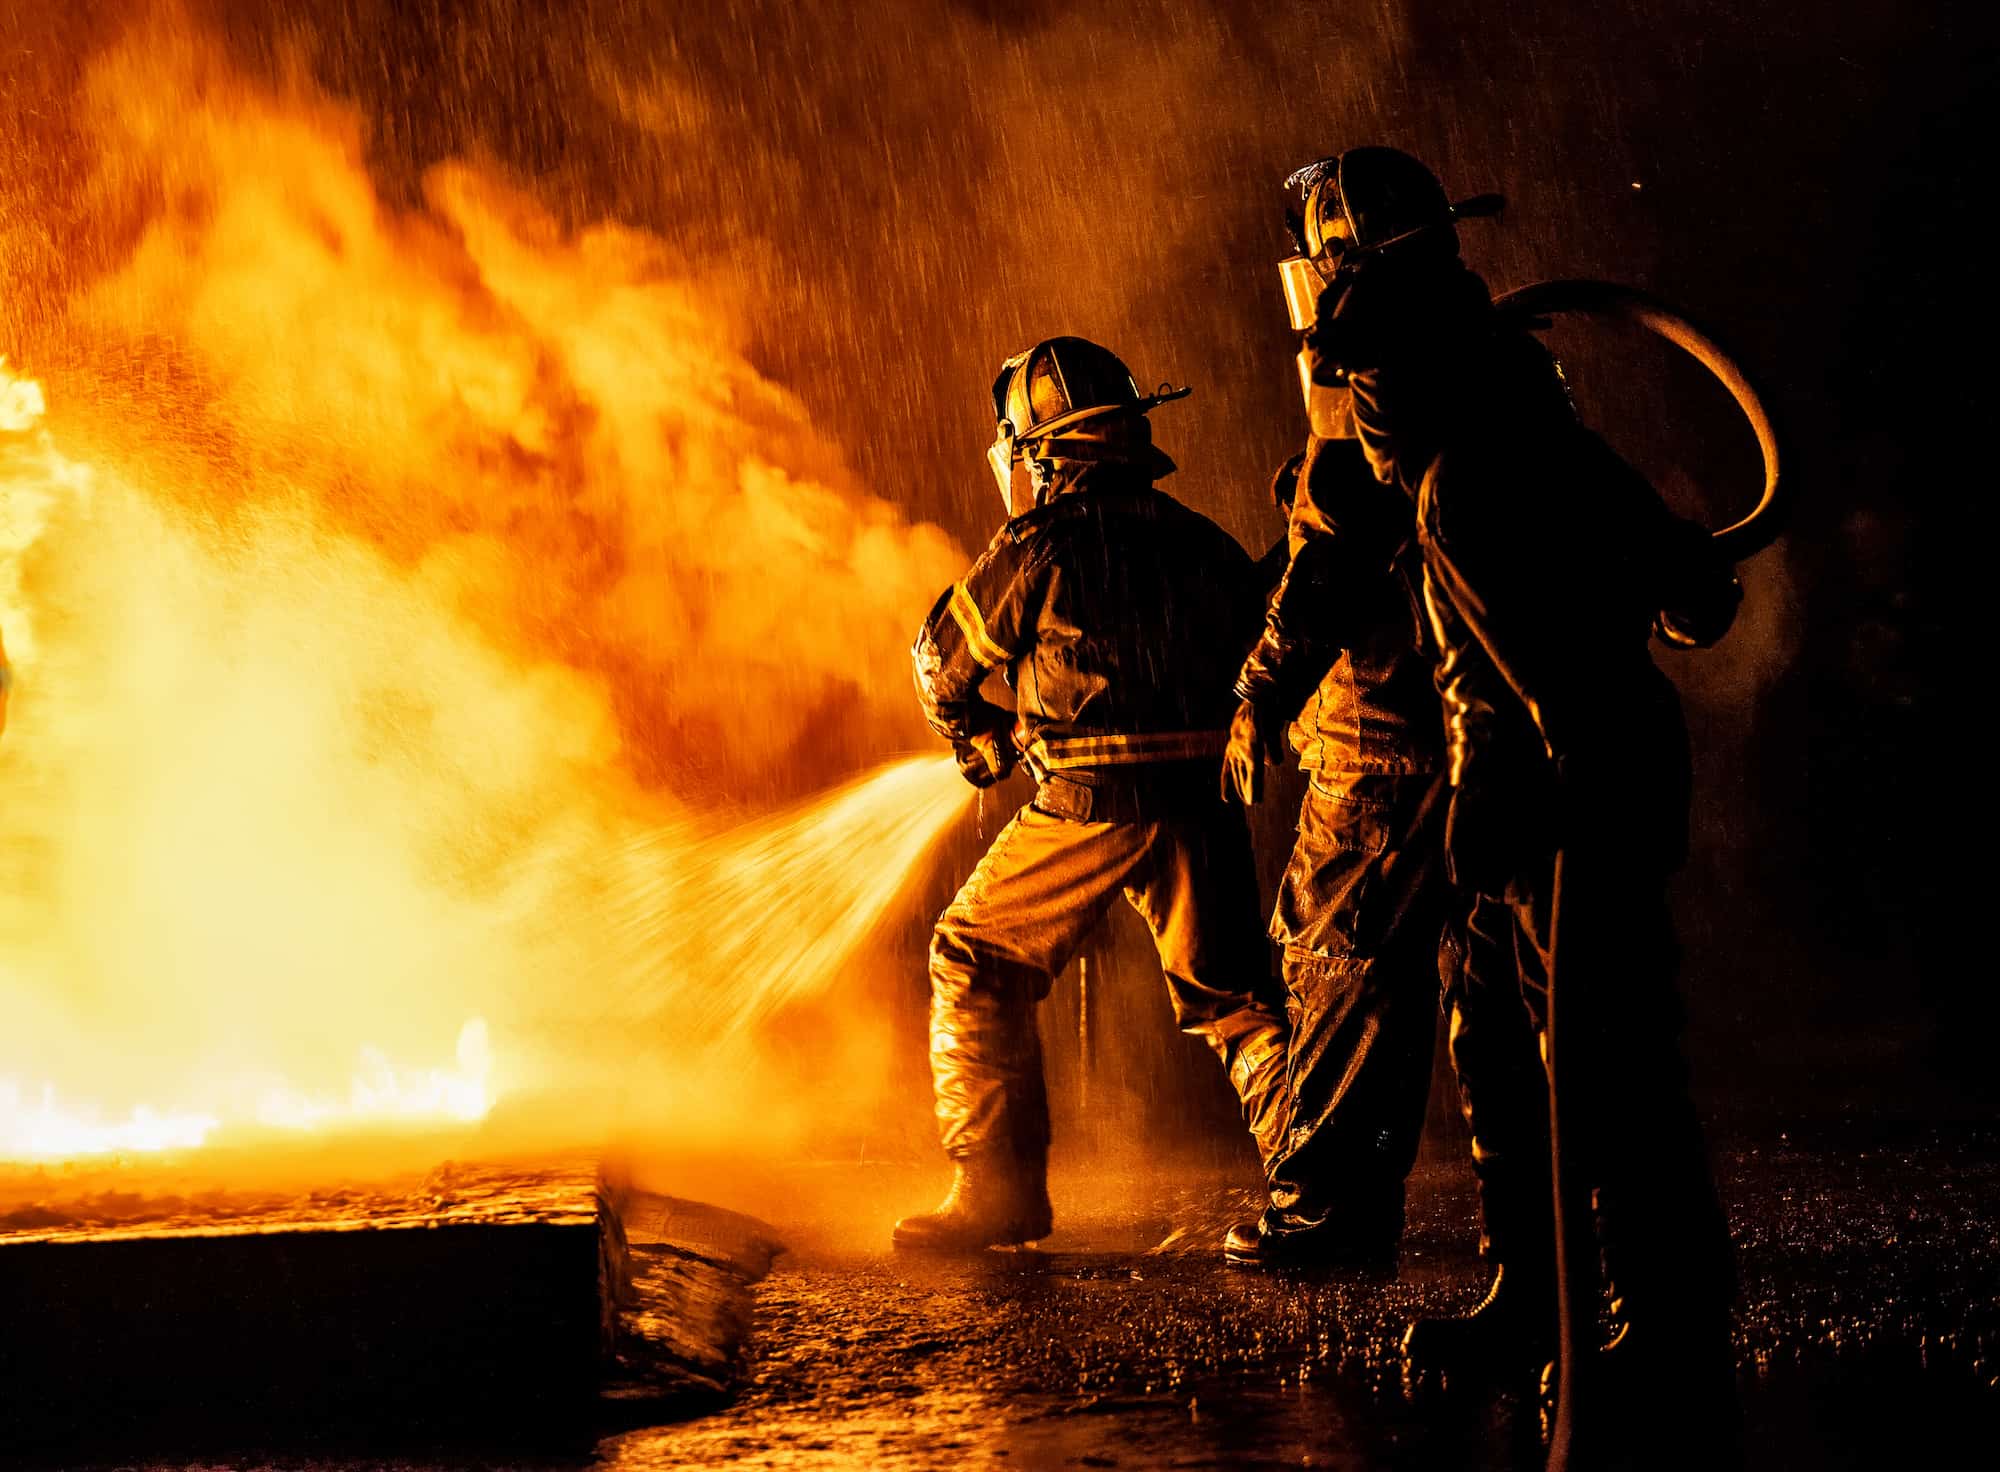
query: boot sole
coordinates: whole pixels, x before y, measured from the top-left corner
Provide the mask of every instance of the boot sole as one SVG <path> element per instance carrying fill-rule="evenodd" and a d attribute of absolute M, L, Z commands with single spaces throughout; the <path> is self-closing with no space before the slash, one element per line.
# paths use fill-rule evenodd
<path fill-rule="evenodd" d="M 1458 1375 L 1484 1382 L 1534 1382 L 1551 1361 L 1555 1346 L 1524 1339 L 1507 1345 L 1428 1342 L 1433 1336 L 1414 1336 L 1414 1323 L 1397 1346 L 1409 1368 L 1416 1373 Z"/>
<path fill-rule="evenodd" d="M 1324 1276 L 1343 1274 L 1370 1277 L 1395 1278 L 1400 1270 L 1397 1258 L 1289 1258 L 1275 1261 L 1259 1256 L 1240 1255 L 1224 1251 L 1223 1258 L 1225 1266 L 1242 1271 L 1257 1271 L 1305 1276 Z"/>
<path fill-rule="evenodd" d="M 1394 1275 L 1399 1269 L 1400 1247 L 1371 1251 L 1328 1249 L 1315 1250 L 1309 1243 L 1281 1254 L 1240 1250 L 1224 1245 L 1223 1260 L 1227 1266 L 1244 1269 L 1301 1273 L 1323 1273 L 1344 1272 L 1375 1275 Z"/>
<path fill-rule="evenodd" d="M 946 1255 L 970 1255 L 994 1249 L 1027 1247 L 1051 1234 L 1052 1226 L 1044 1226 L 1040 1231 L 1030 1233 L 1026 1228 L 1016 1228 L 1006 1232 L 978 1238 L 938 1238 L 892 1230 L 892 1246 L 898 1250 Z"/>

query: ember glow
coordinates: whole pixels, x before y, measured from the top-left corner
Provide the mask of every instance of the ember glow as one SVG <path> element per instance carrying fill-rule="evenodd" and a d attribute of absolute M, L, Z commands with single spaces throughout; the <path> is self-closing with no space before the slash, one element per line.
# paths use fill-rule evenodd
<path fill-rule="evenodd" d="M 948 760 L 912 760 L 767 819 L 757 793 L 839 784 L 860 756 L 917 744 L 902 650 L 931 595 L 964 560 L 951 540 L 862 492 L 802 406 L 750 365 L 725 286 L 683 278 L 660 242 L 612 221 L 562 228 L 521 188 L 463 164 L 433 170 L 415 209 L 386 204 L 365 167 L 367 120 L 304 85 L 280 95 L 247 83 L 170 12 L 96 56 L 68 119 L 88 213 L 119 224 L 93 268 L 63 279 L 60 326 L 0 373 L 0 626 L 16 674 L 0 769 L 0 1156 L 184 1148 L 238 1128 L 329 1129 L 371 1120 L 476 1120 L 500 1097 L 602 1080 L 593 1028 L 675 1016 L 639 1069 L 664 1073 L 796 997 L 830 985 L 963 801 Z"/>

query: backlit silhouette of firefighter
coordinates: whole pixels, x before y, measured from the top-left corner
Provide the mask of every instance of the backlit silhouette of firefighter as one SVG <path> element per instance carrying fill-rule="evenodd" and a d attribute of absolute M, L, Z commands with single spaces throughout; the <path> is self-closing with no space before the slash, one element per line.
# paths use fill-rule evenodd
<path fill-rule="evenodd" d="M 1231 1229 L 1224 1254 L 1233 1264 L 1326 1264 L 1392 1260 L 1403 1230 L 1404 1181 L 1414 1161 L 1427 1105 L 1437 1000 L 1439 938 L 1450 907 L 1441 854 L 1444 806 L 1443 742 L 1420 592 L 1420 561 L 1410 500 L 1375 478 L 1354 440 L 1313 435 L 1298 465 L 1288 518 L 1289 561 L 1268 604 L 1263 632 L 1236 679 L 1239 704 L 1225 765 L 1225 793 L 1247 803 L 1260 798 L 1263 761 L 1289 748 L 1310 780 L 1269 930 L 1281 946 L 1292 1033 L 1289 1067 L 1293 1114 L 1271 1165 L 1271 1202 L 1260 1220 Z"/>
<path fill-rule="evenodd" d="M 1618 1390 L 1629 1436 L 1665 1459 L 1722 1455 L 1734 1406 L 1727 1309 L 1733 1288 L 1729 1245 L 1687 1085 L 1666 881 L 1684 857 L 1691 765 L 1677 693 L 1650 657 L 1649 637 L 1695 646 L 1721 637 L 1741 593 L 1706 530 L 1671 515 L 1648 483 L 1577 420 L 1554 362 L 1518 317 L 1497 311 L 1483 282 L 1459 262 L 1454 209 L 1431 172 L 1403 153 L 1367 147 L 1302 170 L 1309 214 L 1321 221 L 1312 269 L 1326 284 L 1306 346 L 1311 382 L 1344 394 L 1357 439 L 1376 475 L 1416 502 L 1427 608 L 1438 644 L 1452 788 L 1446 847 L 1453 876 L 1471 895 L 1464 962 L 1449 987 L 1452 1056 L 1472 1133 L 1494 1284 L 1469 1318 L 1418 1321 L 1406 1341 L 1413 1360 L 1458 1365 L 1541 1361 L 1556 1341 L 1548 1091 L 1537 1050 L 1552 965 L 1558 965 L 1566 1159 L 1579 1162 L 1572 1235 L 1589 1239 L 1587 1196 L 1620 1330 L 1600 1383 Z M 1589 1245 L 1569 1253 L 1572 1281 L 1598 1282 Z M 1550 932 L 1561 871 L 1560 944 Z"/>
<path fill-rule="evenodd" d="M 1259 594 L 1249 558 L 1228 534 L 1154 487 L 1175 466 L 1152 442 L 1148 411 L 1185 391 L 1140 396 L 1124 363 L 1098 344 L 1068 337 L 1048 340 L 1007 361 L 993 387 L 1000 432 L 989 457 L 1010 517 L 969 572 L 940 598 L 913 647 L 917 688 L 931 726 L 951 741 L 968 780 L 987 787 L 1025 761 L 1038 783 L 1035 798 L 1006 825 L 938 922 L 931 950 L 931 1061 L 943 1147 L 956 1168 L 952 1190 L 938 1210 L 896 1224 L 899 1246 L 959 1250 L 1034 1241 L 1052 1228 L 1046 1185 L 1049 1120 L 1034 1011 L 1057 973 L 1122 892 L 1152 930 L 1179 1027 L 1204 1039 L 1223 1061 L 1266 1162 L 1284 1119 L 1285 1026 L 1268 972 L 1247 830 L 1241 812 L 1217 802 L 1216 783 L 1232 707 L 1231 680 L 1255 629 Z M 1015 712 L 983 699 L 980 687 L 997 670 L 1014 689 Z"/>

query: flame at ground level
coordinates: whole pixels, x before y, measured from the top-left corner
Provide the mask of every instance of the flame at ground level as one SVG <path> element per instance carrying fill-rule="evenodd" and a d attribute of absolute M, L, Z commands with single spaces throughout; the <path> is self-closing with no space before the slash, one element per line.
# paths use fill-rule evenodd
<path fill-rule="evenodd" d="M 32 1097 L 18 1082 L 0 1081 L 0 1160 L 66 1159 L 111 1153 L 146 1152 L 197 1147 L 205 1143 L 220 1122 L 213 1115 L 194 1113 L 162 1114 L 147 1106 L 136 1106 L 124 1120 L 102 1121 L 89 1109 L 78 1110 L 61 1104 L 51 1084 Z"/>
<path fill-rule="evenodd" d="M 741 1060 L 753 1028 L 789 1003 L 831 990 L 907 886 L 910 873 L 962 810 L 967 793 L 950 758 L 901 758 L 793 810 L 704 837 L 683 824 L 636 835 L 598 857 L 572 901 L 594 916 L 592 956 L 575 958 L 589 984 L 562 995 L 592 999 L 542 1010 L 541 1025 L 587 1016 L 609 1035 L 632 1038 L 642 1072 L 662 1062 L 674 1071 L 678 1109 L 698 1097 L 727 1110 L 742 1104 L 716 1085 L 720 1074 L 742 1083 Z M 373 1127 L 477 1122 L 487 1116 L 500 1095 L 487 1023 L 475 1018 L 460 1029 L 454 1067 L 399 1068 L 380 1047 L 364 1047 L 345 1096 L 223 1080 L 213 1091 L 237 1106 L 163 1108 L 137 1104 L 121 1119 L 63 1100 L 51 1083 L 34 1089 L 0 1075 L 0 1160 L 68 1160 L 96 1155 L 195 1150 L 225 1131 L 332 1132 Z M 606 1066 L 633 1066 L 631 1051 L 614 1060 L 607 1049 Z M 592 1061 L 572 1057 L 570 1073 Z"/>
<path fill-rule="evenodd" d="M 99 1155 L 195 1149 L 208 1143 L 220 1129 L 249 1127 L 286 1132 L 343 1130 L 374 1126 L 474 1122 L 484 1118 L 493 1105 L 491 1048 L 485 1021 L 473 1018 L 459 1033 L 454 1067 L 399 1068 L 377 1048 L 365 1048 L 345 1096 L 318 1095 L 283 1086 L 264 1088 L 247 1117 L 234 1118 L 203 1110 L 164 1110 L 148 1105 L 135 1105 L 124 1118 L 104 1119 L 96 1108 L 63 1102 L 52 1083 L 35 1090 L 0 1077 L 0 1160 L 63 1160 Z"/>

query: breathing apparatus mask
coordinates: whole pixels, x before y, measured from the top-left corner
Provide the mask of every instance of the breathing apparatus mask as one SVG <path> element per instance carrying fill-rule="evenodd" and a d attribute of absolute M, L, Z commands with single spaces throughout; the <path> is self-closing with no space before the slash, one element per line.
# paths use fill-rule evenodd
<path fill-rule="evenodd" d="M 1160 404 L 1187 396 L 1193 390 L 1163 385 L 1152 394 L 1141 396 L 1129 370 L 1114 353 L 1083 338 L 1059 337 L 1043 341 L 1003 362 L 992 389 L 997 434 L 986 455 L 1010 519 L 1037 507 L 1064 488 L 1065 478 L 1086 465 L 1104 463 L 1130 465 L 1154 480 L 1172 472 L 1175 463 L 1153 445 L 1148 413 Z"/>
<path fill-rule="evenodd" d="M 1328 291 L 1349 285 L 1357 275 L 1398 248 L 1423 242 L 1457 257 L 1456 221 L 1497 214 L 1505 205 L 1502 197 L 1493 193 L 1450 204 L 1438 179 L 1418 160 L 1393 148 L 1361 147 L 1308 164 L 1286 179 L 1286 187 L 1303 191 L 1302 207 L 1286 217 L 1297 251 L 1277 264 L 1291 327 L 1303 334 L 1313 330 Z M 1315 380 L 1313 354 L 1302 346 L 1297 362 L 1301 391 L 1313 433 L 1323 438 L 1353 438 L 1352 403 L 1341 372 L 1322 368 L 1324 382 Z"/>

